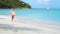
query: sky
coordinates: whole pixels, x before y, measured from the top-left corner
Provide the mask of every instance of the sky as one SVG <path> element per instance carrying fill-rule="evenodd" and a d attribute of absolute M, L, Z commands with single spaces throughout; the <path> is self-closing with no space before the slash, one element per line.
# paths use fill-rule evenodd
<path fill-rule="evenodd" d="M 60 9 L 60 0 L 22 0 L 25 2 L 31 5 L 32 8 L 45 8 L 50 9 L 48 8 Z"/>

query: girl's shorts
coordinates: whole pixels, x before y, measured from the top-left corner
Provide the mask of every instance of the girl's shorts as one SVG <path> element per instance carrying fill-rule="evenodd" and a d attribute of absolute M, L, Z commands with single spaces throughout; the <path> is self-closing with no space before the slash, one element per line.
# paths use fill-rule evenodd
<path fill-rule="evenodd" d="M 11 15 L 14 16 L 16 15 Z"/>

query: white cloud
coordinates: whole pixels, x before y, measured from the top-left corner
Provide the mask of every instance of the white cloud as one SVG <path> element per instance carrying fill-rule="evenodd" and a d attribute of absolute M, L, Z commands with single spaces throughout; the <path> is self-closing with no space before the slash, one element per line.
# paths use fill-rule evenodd
<path fill-rule="evenodd" d="M 50 0 L 44 0 L 44 2 L 48 2 Z"/>
<path fill-rule="evenodd" d="M 29 0 L 32 1 L 34 0 Z"/>
<path fill-rule="evenodd" d="M 37 3 L 43 3 L 43 1 L 41 0 L 37 0 Z"/>
<path fill-rule="evenodd" d="M 41 4 L 42 3 L 43 4 L 49 2 L 49 0 L 36 0 L 38 4 L 39 2 Z"/>
<path fill-rule="evenodd" d="M 35 0 L 37 1 L 37 5 L 38 3 L 41 7 L 41 5 L 48 9 L 49 9 L 49 1 L 51 0 Z"/>

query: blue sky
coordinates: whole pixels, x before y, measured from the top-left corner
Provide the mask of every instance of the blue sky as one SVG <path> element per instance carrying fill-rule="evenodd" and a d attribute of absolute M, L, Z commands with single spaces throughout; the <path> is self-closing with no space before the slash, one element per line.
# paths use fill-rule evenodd
<path fill-rule="evenodd" d="M 22 0 L 25 2 L 31 5 L 33 9 L 34 8 L 51 8 L 60 9 L 60 0 Z"/>

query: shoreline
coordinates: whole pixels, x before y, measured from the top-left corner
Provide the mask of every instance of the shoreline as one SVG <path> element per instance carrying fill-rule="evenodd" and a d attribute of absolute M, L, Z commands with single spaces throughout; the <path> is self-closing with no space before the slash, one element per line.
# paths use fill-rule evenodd
<path fill-rule="evenodd" d="M 22 17 L 22 18 L 20 17 L 20 19 L 17 18 L 16 16 L 16 19 L 14 20 L 14 23 L 12 23 L 9 16 L 2 16 L 2 15 L 0 15 L 0 18 L 4 18 L 4 19 L 0 19 L 0 26 L 1 24 L 6 24 L 14 27 L 20 27 L 21 28 L 21 27 L 26 27 L 24 28 L 26 30 L 28 28 L 28 31 L 29 31 L 29 29 L 31 30 L 32 29 L 32 30 L 35 29 L 35 30 L 39 30 L 40 31 L 40 34 L 42 32 L 44 33 L 45 32 L 45 33 L 50 33 L 53 34 L 53 33 L 58 33 L 59 34 L 60 33 L 60 29 L 57 29 L 57 28 L 60 28 L 60 25 L 57 26 L 51 25 L 51 24 L 50 25 L 46 23 L 43 24 L 43 23 L 40 23 L 40 21 L 39 21 L 38 20 L 36 21 L 36 20 L 33 20 L 28 18 L 24 18 Z M 56 27 L 56 29 L 55 28 Z M 9 18 L 8 18 L 9 17 Z M 39 23 L 38 22 L 39 22 Z M 38 23 L 38 24 L 37 23 Z M 7 28 L 8 29 L 8 28 Z M 23 30 L 23 29 L 22 30 Z M 37 32 L 37 31 L 36 32 Z"/>

